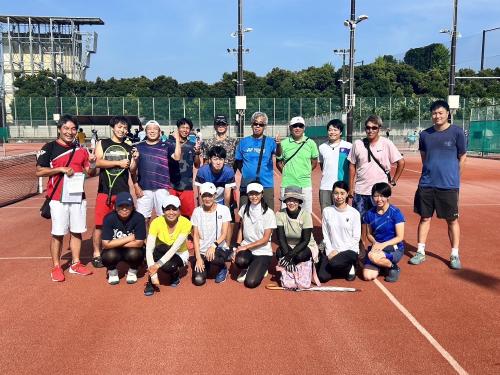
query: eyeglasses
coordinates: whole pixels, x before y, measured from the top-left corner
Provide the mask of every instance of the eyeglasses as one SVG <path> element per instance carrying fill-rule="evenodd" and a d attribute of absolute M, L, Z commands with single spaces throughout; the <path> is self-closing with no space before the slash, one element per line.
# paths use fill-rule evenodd
<path fill-rule="evenodd" d="M 375 126 L 365 126 L 365 130 L 370 131 L 370 130 L 375 131 L 379 130 L 379 127 Z"/>
<path fill-rule="evenodd" d="M 259 127 L 265 127 L 266 125 L 265 123 L 261 123 L 256 122 L 252 123 L 252 126 Z"/>
<path fill-rule="evenodd" d="M 291 128 L 304 128 L 304 124 L 298 124 L 300 123 L 291 125 Z"/>

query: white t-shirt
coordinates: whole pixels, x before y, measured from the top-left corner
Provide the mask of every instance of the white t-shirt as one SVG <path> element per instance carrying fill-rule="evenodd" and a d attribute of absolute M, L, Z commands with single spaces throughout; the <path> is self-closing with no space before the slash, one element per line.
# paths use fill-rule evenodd
<path fill-rule="evenodd" d="M 217 204 L 216 211 L 212 212 L 207 212 L 203 210 L 203 207 L 196 207 L 193 212 L 191 219 L 192 225 L 198 228 L 200 239 L 200 253 L 204 255 L 211 245 L 220 237 L 222 230 L 222 224 L 231 221 L 231 215 L 228 207 L 223 205 Z M 219 246 L 226 246 L 225 240 Z"/>
<path fill-rule="evenodd" d="M 373 184 L 381 182 L 388 182 L 387 177 L 383 171 L 372 158 L 368 163 L 368 151 L 364 145 L 362 140 L 356 140 L 353 145 L 348 157 L 348 159 L 351 163 L 356 165 L 356 173 L 354 190 L 356 194 L 367 195 L 371 195 L 371 191 Z M 374 144 L 370 144 L 370 148 L 373 154 L 386 170 L 390 170 L 392 164 L 403 158 L 401 154 L 393 143 L 393 142 L 384 137 L 380 137 L 378 141 Z"/>
<path fill-rule="evenodd" d="M 349 142 L 342 140 L 334 147 L 327 142 L 324 143 L 319 146 L 319 162 L 323 164 L 322 177 L 320 185 L 320 190 L 326 190 L 331 191 L 334 183 L 341 180 L 349 182 L 349 162 L 346 160 L 352 146 L 353 145 Z"/>
<path fill-rule="evenodd" d="M 322 215 L 322 231 L 324 240 L 326 247 L 326 254 L 328 255 L 334 250 L 340 252 L 348 250 L 352 250 L 359 254 L 359 242 L 361 234 L 361 221 L 359 212 L 351 206 L 348 205 L 345 209 L 341 210 L 334 206 L 324 208 Z"/>
<path fill-rule="evenodd" d="M 244 213 L 246 205 L 243 205 L 238 212 L 243 224 L 243 239 L 240 245 L 245 245 L 262 239 L 264 235 L 264 231 L 267 229 L 276 229 L 276 223 L 275 214 L 271 208 L 268 208 L 265 214 L 262 214 L 262 210 L 260 205 L 254 207 L 250 206 L 250 217 Z M 258 256 L 264 255 L 268 256 L 272 256 L 271 237 L 266 244 L 260 247 L 251 249 L 252 254 Z"/>

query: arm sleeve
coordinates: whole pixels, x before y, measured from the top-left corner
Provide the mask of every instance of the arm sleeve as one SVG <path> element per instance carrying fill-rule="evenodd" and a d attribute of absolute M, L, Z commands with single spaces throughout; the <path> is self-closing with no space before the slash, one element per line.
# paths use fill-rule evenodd
<path fill-rule="evenodd" d="M 301 234 L 301 238 L 299 243 L 292 250 L 295 255 L 297 254 L 306 248 L 309 244 L 313 228 L 303 228 Z"/>
<path fill-rule="evenodd" d="M 180 233 L 177 238 L 171 246 L 170 249 L 158 260 L 163 264 L 169 261 L 172 257 L 178 250 L 186 240 L 187 238 L 187 234 L 181 233 Z"/>
<path fill-rule="evenodd" d="M 150 234 L 147 236 L 146 249 L 146 256 L 147 266 L 149 267 L 154 264 L 153 252 L 155 247 L 156 240 L 156 236 Z"/>
<path fill-rule="evenodd" d="M 292 250 L 289 246 L 286 240 L 286 234 L 284 228 L 284 226 L 280 225 L 277 226 L 277 232 L 276 230 L 278 240 L 278 244 L 284 254 L 285 254 Z"/>

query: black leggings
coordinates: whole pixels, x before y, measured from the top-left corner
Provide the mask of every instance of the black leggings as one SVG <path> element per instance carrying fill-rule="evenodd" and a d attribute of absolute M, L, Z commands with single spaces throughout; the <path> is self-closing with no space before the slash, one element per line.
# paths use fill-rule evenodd
<path fill-rule="evenodd" d="M 311 250 L 307 247 L 301 251 L 294 257 L 294 262 L 299 263 L 310 260 L 312 258 L 312 254 Z M 276 256 L 278 260 L 287 254 L 288 253 L 284 252 L 281 248 L 278 248 L 276 252 Z"/>
<path fill-rule="evenodd" d="M 356 264 L 358 256 L 356 252 L 351 250 L 347 250 L 339 253 L 330 260 L 328 258 L 324 253 L 320 253 L 319 263 L 316 265 L 318 278 L 322 282 L 326 282 L 334 278 L 343 278 L 347 277 L 350 270 L 352 266 Z"/>
<path fill-rule="evenodd" d="M 204 271 L 199 272 L 195 270 L 196 259 L 193 265 L 193 284 L 197 286 L 201 286 L 205 284 L 208 274 L 210 271 L 210 266 L 213 265 L 220 267 L 224 267 L 227 256 L 222 250 L 218 248 L 215 252 L 215 255 L 213 260 L 209 262 L 205 255 L 201 254 L 205 267 Z"/>
<path fill-rule="evenodd" d="M 185 265 L 182 259 L 178 254 L 174 254 L 160 269 L 174 278 L 179 277 L 179 269 Z M 156 263 L 160 259 L 166 254 L 171 247 L 167 245 L 163 244 L 156 247 L 153 252 L 153 259 Z"/>
<path fill-rule="evenodd" d="M 141 265 L 144 259 L 144 252 L 142 248 L 132 248 L 120 247 L 122 248 L 103 249 L 101 256 L 103 265 L 109 270 L 114 270 L 119 262 L 123 260 L 128 264 L 130 268 L 134 269 L 138 269 Z"/>
<path fill-rule="evenodd" d="M 240 269 L 247 269 L 244 285 L 249 288 L 255 288 L 260 285 L 264 277 L 264 276 L 270 265 L 272 260 L 272 256 L 267 256 L 263 255 L 257 256 L 252 254 L 251 250 L 244 250 L 246 251 L 241 251 L 236 254 L 235 263 Z"/>

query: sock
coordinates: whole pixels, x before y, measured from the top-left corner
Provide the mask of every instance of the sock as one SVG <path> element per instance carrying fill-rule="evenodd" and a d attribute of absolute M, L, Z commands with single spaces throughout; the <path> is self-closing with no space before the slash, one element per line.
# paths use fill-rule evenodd
<path fill-rule="evenodd" d="M 151 277 L 151 281 L 153 282 L 157 282 L 159 281 L 157 272 L 156 274 L 152 275 Z"/>
<path fill-rule="evenodd" d="M 351 275 L 355 274 L 355 269 L 354 265 L 352 265 L 350 271 L 349 270 L 349 275 Z"/>
<path fill-rule="evenodd" d="M 457 248 L 452 248 L 451 251 L 451 256 L 459 256 L 459 249 Z"/>
<path fill-rule="evenodd" d="M 118 270 L 116 269 L 112 269 L 114 270 L 108 270 L 108 276 L 118 276 Z"/>
<path fill-rule="evenodd" d="M 137 269 L 129 268 L 128 273 L 131 274 L 137 275 L 138 270 Z"/>
<path fill-rule="evenodd" d="M 424 243 L 418 243 L 417 248 L 417 253 L 419 253 L 425 255 L 425 248 L 426 244 Z"/>

